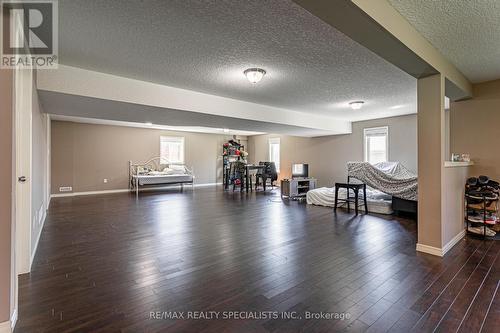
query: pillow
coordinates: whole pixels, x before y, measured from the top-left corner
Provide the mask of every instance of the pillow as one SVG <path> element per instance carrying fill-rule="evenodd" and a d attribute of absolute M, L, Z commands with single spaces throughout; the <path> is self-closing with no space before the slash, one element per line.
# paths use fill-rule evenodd
<path fill-rule="evenodd" d="M 185 170 L 186 170 L 184 165 L 169 165 L 170 169 L 178 172 L 180 171 L 181 172 L 185 172 Z"/>
<path fill-rule="evenodd" d="M 137 174 L 147 174 L 150 170 L 146 167 L 141 166 L 137 166 Z"/>
<path fill-rule="evenodd" d="M 185 174 L 185 171 L 183 170 L 175 170 L 171 168 L 165 168 L 162 172 L 163 174 L 168 175 L 181 175 Z"/>
<path fill-rule="evenodd" d="M 170 175 L 175 174 L 180 172 L 174 170 L 170 168 L 165 168 L 163 171 L 163 173 L 167 175 Z"/>

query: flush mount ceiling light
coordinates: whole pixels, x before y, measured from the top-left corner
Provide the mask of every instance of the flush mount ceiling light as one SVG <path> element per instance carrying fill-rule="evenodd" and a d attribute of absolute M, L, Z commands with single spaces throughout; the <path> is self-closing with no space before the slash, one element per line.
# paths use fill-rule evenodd
<path fill-rule="evenodd" d="M 153 124 L 152 122 L 145 122 L 145 125 L 150 126 L 154 125 Z"/>
<path fill-rule="evenodd" d="M 228 133 L 231 131 L 227 128 L 224 128 L 223 131 L 224 133 Z"/>
<path fill-rule="evenodd" d="M 243 72 L 249 81 L 253 84 L 255 84 L 259 82 L 263 77 L 266 73 L 266 71 L 260 68 L 250 68 L 248 69 L 247 69 Z"/>
<path fill-rule="evenodd" d="M 364 101 L 354 101 L 349 103 L 350 107 L 354 110 L 360 110 L 364 103 Z"/>

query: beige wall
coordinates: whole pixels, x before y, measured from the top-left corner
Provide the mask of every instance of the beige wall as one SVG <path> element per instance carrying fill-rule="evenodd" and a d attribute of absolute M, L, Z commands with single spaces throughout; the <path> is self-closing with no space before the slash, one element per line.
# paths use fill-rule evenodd
<path fill-rule="evenodd" d="M 13 190 L 12 186 L 13 164 L 12 153 L 13 137 L 12 126 L 13 122 L 12 117 L 13 93 L 12 89 L 13 79 L 13 73 L 9 70 L 2 69 L 0 72 L 0 153 L 2 157 L 0 160 L 0 169 L 3 175 L 0 179 L 0 280 L 0 323 L 10 320 L 11 304 L 11 300 L 12 296 L 11 292 L 12 260 L 11 242 L 12 230 L 12 196 Z"/>
<path fill-rule="evenodd" d="M 291 163 L 308 163 L 310 176 L 317 178 L 320 186 L 331 186 L 336 182 L 345 181 L 347 176 L 346 163 L 350 161 L 358 161 L 363 160 L 363 128 L 389 126 L 389 160 L 394 161 L 400 161 L 412 171 L 416 171 L 417 163 L 417 115 L 402 116 L 353 123 L 352 134 L 309 138 L 274 135 L 263 135 L 249 137 L 249 161 L 254 162 L 268 160 L 268 139 L 272 137 L 281 137 L 281 164 L 282 178 L 290 177 Z"/>
<path fill-rule="evenodd" d="M 250 136 L 248 139 L 248 151 L 249 155 L 248 160 L 252 163 L 257 163 L 260 161 L 269 161 L 269 156 L 268 143 L 270 138 L 280 138 L 280 168 L 279 179 L 282 179 L 291 177 L 291 165 L 294 163 L 309 163 L 311 168 L 309 149 L 312 142 L 312 138 L 307 138 L 283 135 L 265 135 Z"/>
<path fill-rule="evenodd" d="M 487 175 L 496 180 L 500 180 L 500 84 L 500 80 L 497 80 L 479 84 L 473 86 L 474 95 L 473 99 L 457 102 L 452 102 L 450 106 L 451 113 L 450 120 L 450 149 L 452 153 L 469 153 L 475 164 L 471 169 L 471 174 L 477 176 L 482 174 Z"/>
<path fill-rule="evenodd" d="M 442 242 L 443 246 L 449 243 L 455 237 L 459 234 L 464 231 L 464 209 L 465 203 L 464 199 L 465 189 L 464 185 L 470 173 L 470 167 L 445 167 L 443 175 L 444 188 L 442 201 L 443 209 L 443 215 Z"/>
<path fill-rule="evenodd" d="M 161 130 L 90 124 L 56 121 L 52 121 L 51 130 L 52 154 L 51 165 L 51 193 L 59 193 L 59 186 L 73 186 L 73 192 L 124 189 L 128 188 L 128 161 L 144 162 L 150 158 L 159 156 L 160 142 L 160 136 L 185 136 L 185 160 L 186 164 L 193 167 L 196 178 L 195 183 L 200 184 L 222 182 L 222 164 L 221 157 L 222 145 L 229 137 L 223 135 L 166 131 Z M 103 179 L 108 179 L 108 183 L 104 183 Z"/>

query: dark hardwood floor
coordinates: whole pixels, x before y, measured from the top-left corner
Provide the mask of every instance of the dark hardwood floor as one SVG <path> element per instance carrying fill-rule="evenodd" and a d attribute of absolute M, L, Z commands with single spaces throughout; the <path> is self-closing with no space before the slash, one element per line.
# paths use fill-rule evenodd
<path fill-rule="evenodd" d="M 370 215 L 355 216 L 342 211 L 334 214 L 332 209 L 295 202 L 282 202 L 277 191 L 264 193 L 224 192 L 220 189 L 200 188 L 181 193 L 177 190 L 143 193 L 136 202 L 134 195 L 116 194 L 53 199 L 31 274 L 20 278 L 19 317 L 16 332 L 343 332 L 480 332 L 498 332 L 500 325 L 500 303 L 498 291 L 500 273 L 499 242 L 468 239 L 461 241 L 443 258 L 415 253 L 416 222 L 408 219 Z M 219 314 L 220 319 L 167 319 L 173 312 L 206 311 L 206 316 Z M 307 315 L 335 315 L 337 319 L 306 319 Z M 242 319 L 221 319 L 230 315 L 239 315 Z"/>

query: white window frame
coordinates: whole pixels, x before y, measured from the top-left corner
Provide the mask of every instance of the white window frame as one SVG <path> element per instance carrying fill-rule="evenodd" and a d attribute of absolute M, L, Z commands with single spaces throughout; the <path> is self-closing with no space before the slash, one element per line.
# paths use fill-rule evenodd
<path fill-rule="evenodd" d="M 176 164 L 184 164 L 185 162 L 185 138 L 183 137 L 169 136 L 160 136 L 160 156 L 161 160 L 165 160 L 169 163 Z M 170 142 L 181 143 L 181 160 L 179 161 L 173 161 L 163 156 L 162 155 L 162 150 L 161 148 L 162 142 Z"/>
<path fill-rule="evenodd" d="M 381 135 L 385 135 L 386 137 L 386 161 L 389 161 L 389 127 L 387 126 L 383 126 L 379 127 L 363 128 L 363 151 L 364 161 L 369 163 L 368 159 L 368 155 L 367 138 L 370 136 Z"/>
<path fill-rule="evenodd" d="M 269 161 L 274 162 L 275 162 L 276 167 L 276 171 L 279 173 L 280 172 L 281 156 L 281 147 L 280 138 L 269 138 L 268 145 Z M 272 158 L 271 150 L 271 146 L 276 144 L 279 146 L 279 150 L 278 161 L 273 161 Z"/>

